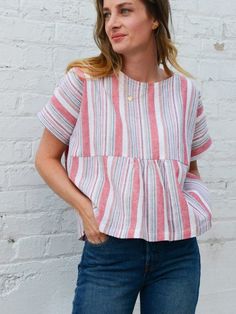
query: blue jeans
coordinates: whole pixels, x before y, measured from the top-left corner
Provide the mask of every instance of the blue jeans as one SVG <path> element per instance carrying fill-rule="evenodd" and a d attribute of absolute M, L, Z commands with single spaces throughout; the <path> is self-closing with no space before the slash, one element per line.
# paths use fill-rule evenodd
<path fill-rule="evenodd" d="M 139 292 L 141 314 L 194 314 L 198 300 L 200 283 L 201 263 L 199 248 L 196 237 L 183 240 L 169 241 L 149 242 L 143 239 L 121 239 L 108 235 L 104 242 L 97 244 L 91 243 L 86 239 L 78 269 L 78 276 L 73 303 L 73 307 L 72 314 L 132 314 Z"/>

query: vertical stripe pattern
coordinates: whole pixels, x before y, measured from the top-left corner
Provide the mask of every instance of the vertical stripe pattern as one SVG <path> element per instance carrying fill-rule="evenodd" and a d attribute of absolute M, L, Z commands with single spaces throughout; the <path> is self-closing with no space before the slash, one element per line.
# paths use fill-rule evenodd
<path fill-rule="evenodd" d="M 178 74 L 160 82 L 149 83 L 136 81 L 122 72 L 117 77 L 113 75 L 98 79 L 92 79 L 77 68 L 72 68 L 59 82 L 51 98 L 37 115 L 39 119 L 59 140 L 68 145 L 66 156 L 66 164 L 68 176 L 81 192 L 91 200 L 100 231 L 121 238 L 141 238 L 149 241 L 178 240 L 197 236 L 210 229 L 212 217 L 209 191 L 205 183 L 197 176 L 188 171 L 190 162 L 199 158 L 213 144 L 209 132 L 200 93 L 191 80 L 182 75 Z M 84 232 L 81 218 L 78 214 L 78 238 L 84 241 Z"/>

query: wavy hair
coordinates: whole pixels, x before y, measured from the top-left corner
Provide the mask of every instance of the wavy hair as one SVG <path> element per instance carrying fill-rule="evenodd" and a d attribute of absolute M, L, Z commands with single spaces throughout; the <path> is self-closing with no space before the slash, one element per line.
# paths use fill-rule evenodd
<path fill-rule="evenodd" d="M 93 34 L 94 40 L 100 51 L 100 55 L 70 62 L 66 68 L 66 72 L 70 70 L 73 67 L 78 67 L 93 78 L 101 78 L 114 73 L 117 74 L 122 68 L 122 56 L 114 51 L 105 30 L 105 22 L 103 12 L 103 0 L 95 0 L 95 5 L 97 13 L 97 18 Z M 173 26 L 172 19 L 172 15 L 169 0 L 141 0 L 145 6 L 148 14 L 160 23 L 158 27 L 154 32 L 157 52 L 157 63 L 158 65 L 162 64 L 165 71 L 168 75 L 172 74 L 168 63 L 173 66 L 176 70 L 189 77 L 193 78 L 193 76 L 182 68 L 177 61 L 177 56 L 178 52 L 171 38 L 171 34 L 169 28 L 169 21 Z"/>

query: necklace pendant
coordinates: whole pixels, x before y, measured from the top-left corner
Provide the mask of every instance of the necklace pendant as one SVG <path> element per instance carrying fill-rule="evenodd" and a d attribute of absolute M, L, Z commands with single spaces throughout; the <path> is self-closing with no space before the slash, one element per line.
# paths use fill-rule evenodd
<path fill-rule="evenodd" d="M 133 99 L 133 97 L 132 96 L 128 96 L 128 101 L 132 101 Z"/>

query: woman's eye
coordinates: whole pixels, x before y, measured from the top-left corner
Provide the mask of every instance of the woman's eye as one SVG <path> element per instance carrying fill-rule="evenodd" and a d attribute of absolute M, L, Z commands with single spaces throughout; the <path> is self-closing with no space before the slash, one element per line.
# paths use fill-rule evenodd
<path fill-rule="evenodd" d="M 121 11 L 122 13 L 126 14 L 130 12 L 130 10 L 125 8 L 122 8 Z"/>
<path fill-rule="evenodd" d="M 107 19 L 108 18 L 110 13 L 107 12 L 103 13 L 104 20 L 105 19 Z"/>
<path fill-rule="evenodd" d="M 126 8 L 123 8 L 120 10 L 121 14 L 127 15 L 130 11 L 130 10 Z M 111 13 L 109 12 L 105 12 L 104 11 L 103 16 L 105 20 L 109 18 L 111 15 Z"/>

